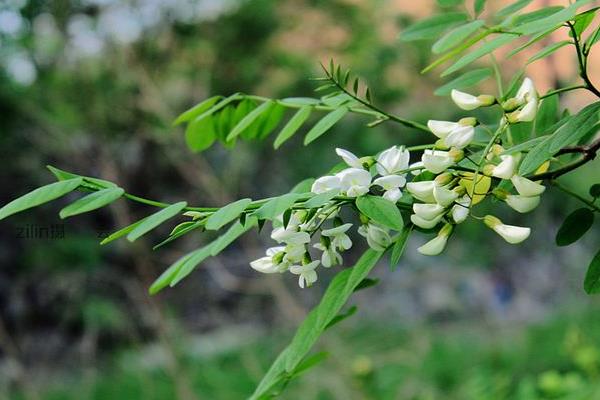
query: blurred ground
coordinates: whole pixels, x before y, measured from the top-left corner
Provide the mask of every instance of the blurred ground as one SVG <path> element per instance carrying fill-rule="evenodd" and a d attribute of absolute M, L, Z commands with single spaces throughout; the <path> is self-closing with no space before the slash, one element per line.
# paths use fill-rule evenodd
<path fill-rule="evenodd" d="M 170 126 L 174 116 L 208 95 L 238 91 L 276 97 L 311 95 L 319 62 L 334 58 L 366 78 L 383 108 L 415 120 L 454 118 L 458 115 L 447 99 L 430 95 L 441 82 L 436 74 L 417 75 L 430 56 L 425 45 L 400 43 L 396 36 L 405 25 L 436 8 L 435 1 L 419 2 L 372 0 L 302 1 L 126 1 L 94 0 L 16 1 L 0 2 L 0 156 L 2 160 L 0 204 L 52 179 L 45 165 L 113 180 L 133 193 L 166 201 L 186 199 L 195 204 L 221 205 L 237 197 L 263 198 L 286 190 L 305 177 L 320 175 L 337 162 L 333 148 L 340 146 L 365 155 L 394 144 L 420 144 L 420 133 L 388 124 L 367 131 L 361 118 L 349 119 L 308 150 L 296 138 L 274 153 L 270 142 L 241 144 L 232 152 L 217 146 L 199 155 L 187 151 L 181 130 Z M 236 399 L 249 393 L 308 309 L 316 303 L 334 271 L 323 275 L 313 289 L 300 290 L 291 276 L 259 276 L 247 266 L 269 244 L 266 236 L 249 235 L 221 256 L 210 261 L 175 288 L 150 298 L 145 290 L 168 264 L 203 242 L 203 235 L 193 235 L 154 253 L 150 247 L 168 232 L 168 226 L 141 242 L 98 246 L 101 236 L 146 215 L 151 209 L 123 202 L 63 224 L 56 215 L 69 198 L 0 223 L 0 399 Z M 511 217 L 511 223 L 532 225 L 534 232 L 526 245 L 511 247 L 475 223 L 465 224 L 442 257 L 427 258 L 416 255 L 419 239 L 412 240 L 400 268 L 392 273 L 383 262 L 374 273 L 382 280 L 377 290 L 365 290 L 352 299 L 360 312 L 327 334 L 319 346 L 332 354 L 325 363 L 290 387 L 285 399 L 594 398 L 599 395 L 600 348 L 597 299 L 585 296 L 580 283 L 600 235 L 597 229 L 576 245 L 557 249 L 553 242 L 558 223 L 579 205 L 551 190 L 534 216 Z M 532 64 L 528 71 L 544 90 L 574 80 L 574 62 L 567 46 L 548 59 Z M 598 160 L 564 179 L 564 185 L 577 189 L 581 182 L 600 181 Z M 577 109 L 591 99 L 577 91 L 564 97 L 564 105 Z M 507 80 L 519 60 L 503 63 Z M 490 7 L 499 8 L 507 2 L 489 0 Z M 591 79 L 600 79 L 593 66 Z M 495 90 L 491 81 L 484 89 Z"/>

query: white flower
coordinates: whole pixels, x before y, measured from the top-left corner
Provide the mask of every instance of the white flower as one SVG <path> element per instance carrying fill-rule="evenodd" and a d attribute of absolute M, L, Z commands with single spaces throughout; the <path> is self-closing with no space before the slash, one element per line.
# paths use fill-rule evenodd
<path fill-rule="evenodd" d="M 458 197 L 458 193 L 453 190 L 448 189 L 442 186 L 437 185 L 434 187 L 433 194 L 434 198 L 437 203 L 444 207 L 446 207 L 455 201 Z"/>
<path fill-rule="evenodd" d="M 422 156 L 422 161 L 425 168 L 429 171 L 435 174 L 441 173 L 454 164 L 454 160 L 447 151 L 431 150 L 425 150 Z"/>
<path fill-rule="evenodd" d="M 506 241 L 509 243 L 514 244 L 520 243 L 529 237 L 531 229 L 527 227 L 523 227 L 508 225 L 503 224 L 499 219 L 495 217 L 487 214 L 484 218 L 484 223 L 502 237 Z"/>
<path fill-rule="evenodd" d="M 420 161 L 410 164 L 409 169 L 411 169 L 411 175 L 416 176 L 420 174 L 425 170 L 423 166 L 423 162 L 421 161 Z M 420 169 L 412 169 L 414 168 L 418 168 L 421 167 Z"/>
<path fill-rule="evenodd" d="M 443 140 L 444 144 L 448 147 L 455 147 L 461 149 L 465 147 L 470 144 L 474 137 L 475 133 L 475 128 L 472 126 L 460 126 L 448 134 Z"/>
<path fill-rule="evenodd" d="M 433 132 L 433 134 L 442 139 L 442 143 L 447 147 L 455 147 L 461 149 L 467 146 L 473 139 L 475 133 L 475 129 L 470 118 L 464 118 L 465 122 L 464 125 L 461 121 L 457 122 L 430 120 L 429 119 L 428 124 L 429 129 Z"/>
<path fill-rule="evenodd" d="M 271 238 L 279 243 L 294 244 L 304 244 L 310 242 L 310 236 L 307 232 L 291 230 L 289 225 L 287 229 L 282 227 L 277 228 L 273 230 L 271 234 Z"/>
<path fill-rule="evenodd" d="M 341 188 L 341 179 L 337 176 L 324 176 L 315 180 L 311 188 L 311 192 L 318 194 L 328 192 L 328 191 Z"/>
<path fill-rule="evenodd" d="M 516 98 L 520 103 L 524 103 L 528 102 L 533 99 L 538 99 L 538 95 L 533 82 L 529 77 L 525 77 L 521 85 L 516 94 Z"/>
<path fill-rule="evenodd" d="M 377 185 L 381 187 L 385 190 L 383 197 L 391 202 L 395 203 L 399 200 L 401 196 L 401 192 L 400 187 L 402 187 L 406 184 L 406 180 L 405 176 L 395 175 L 389 175 L 376 178 L 372 185 Z"/>
<path fill-rule="evenodd" d="M 338 249 L 343 250 L 349 250 L 352 246 L 352 241 L 346 233 L 352 226 L 350 222 L 337 227 L 329 229 L 323 230 L 320 235 L 330 238 L 332 246 Z"/>
<path fill-rule="evenodd" d="M 393 146 L 388 149 L 381 152 L 377 158 L 376 169 L 379 174 L 383 176 L 394 174 L 403 170 L 408 169 L 410 155 L 408 150 L 406 150 L 403 146 L 399 147 Z"/>
<path fill-rule="evenodd" d="M 441 220 L 443 216 L 443 214 L 440 215 L 430 220 L 423 218 L 420 216 L 416 214 L 412 214 L 410 217 L 412 223 L 415 225 L 424 229 L 430 229 L 436 226 Z"/>
<path fill-rule="evenodd" d="M 516 172 L 517 167 L 520 160 L 520 153 L 513 155 L 500 155 L 501 160 L 500 164 L 494 167 L 491 172 L 491 175 L 503 179 L 511 179 Z"/>
<path fill-rule="evenodd" d="M 323 252 L 321 258 L 321 262 L 324 268 L 328 268 L 335 265 L 341 264 L 343 261 L 341 254 L 338 252 L 334 246 L 326 246 L 322 243 L 318 243 L 312 246 Z"/>
<path fill-rule="evenodd" d="M 438 204 L 427 204 L 413 203 L 413 210 L 416 215 L 426 220 L 432 220 L 444 213 L 445 209 L 444 207 Z"/>
<path fill-rule="evenodd" d="M 461 125 L 457 122 L 444 121 L 436 120 L 430 120 L 426 123 L 428 127 L 434 135 L 441 139 L 444 139 L 451 132 Z"/>
<path fill-rule="evenodd" d="M 350 167 L 357 168 L 363 168 L 362 164 L 359 158 L 351 152 L 347 150 L 340 148 L 336 148 L 336 154 L 342 158 Z"/>
<path fill-rule="evenodd" d="M 545 191 L 545 187 L 542 185 L 532 181 L 524 177 L 519 176 L 515 175 L 510 179 L 513 185 L 519 194 L 523 196 L 539 196 Z"/>
<path fill-rule="evenodd" d="M 437 236 L 417 249 L 418 252 L 424 255 L 428 255 L 433 256 L 440 254 L 444 249 L 448 239 L 452 231 L 452 225 L 447 224 L 439 231 Z"/>
<path fill-rule="evenodd" d="M 464 110 L 470 111 L 482 106 L 488 106 L 494 104 L 495 100 L 493 96 L 488 95 L 484 95 L 476 96 L 463 92 L 453 89 L 451 93 L 451 97 L 455 104 L 459 107 Z"/>
<path fill-rule="evenodd" d="M 363 169 L 357 168 L 348 168 L 338 173 L 337 175 L 340 179 L 341 185 L 341 190 L 346 193 L 347 196 L 352 197 L 358 197 L 367 193 L 368 193 L 371 182 L 371 176 L 369 172 Z"/>
<path fill-rule="evenodd" d="M 469 214 L 469 209 L 471 202 L 471 200 L 468 195 L 464 195 L 462 199 L 458 200 L 451 210 L 451 214 L 452 218 L 457 225 L 465 221 Z"/>
<path fill-rule="evenodd" d="M 390 236 L 388 230 L 381 227 L 372 223 L 368 223 L 367 225 L 363 225 L 358 229 L 358 233 L 365 237 L 366 237 L 368 245 L 373 249 L 377 251 L 385 251 L 392 241 Z"/>
<path fill-rule="evenodd" d="M 269 273 L 282 272 L 286 269 L 281 267 L 282 261 L 284 253 L 284 246 L 270 247 L 266 252 L 266 256 L 260 258 L 251 262 L 250 261 L 250 266 L 257 271 L 263 273 Z M 280 260 L 276 260 L 277 257 Z"/>
<path fill-rule="evenodd" d="M 299 286 L 302 288 L 306 287 L 310 287 L 313 283 L 317 281 L 317 274 L 315 270 L 318 265 L 320 261 L 316 260 L 304 265 L 294 265 L 290 266 L 289 271 L 294 274 L 299 276 Z"/>
<path fill-rule="evenodd" d="M 511 113 L 507 114 L 507 118 L 510 123 L 526 122 L 530 122 L 534 120 L 537 114 L 538 106 L 538 99 L 533 99 L 527 102 L 522 108 Z"/>
<path fill-rule="evenodd" d="M 433 190 L 436 185 L 434 181 L 421 181 L 417 182 L 411 182 L 407 183 L 406 187 L 409 192 L 415 198 L 424 202 L 431 203 L 435 202 L 435 199 L 433 195 Z"/>
<path fill-rule="evenodd" d="M 540 201 L 540 196 L 535 196 L 531 197 L 518 195 L 507 195 L 505 201 L 509 206 L 518 212 L 522 213 L 526 213 L 531 211 L 539 205 Z"/>

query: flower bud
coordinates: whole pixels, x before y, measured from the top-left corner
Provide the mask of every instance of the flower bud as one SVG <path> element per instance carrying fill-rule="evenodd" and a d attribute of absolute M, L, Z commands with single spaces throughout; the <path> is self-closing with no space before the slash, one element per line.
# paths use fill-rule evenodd
<path fill-rule="evenodd" d="M 520 213 L 526 213 L 531 211 L 539 205 L 540 201 L 540 196 L 535 196 L 531 197 L 518 195 L 508 195 L 505 200 L 508 205 L 515 210 Z"/>
<path fill-rule="evenodd" d="M 465 221 L 469 214 L 470 210 L 469 208 L 471 203 L 471 199 L 465 195 L 462 199 L 457 202 L 452 208 L 451 213 L 452 218 L 457 225 Z"/>
<path fill-rule="evenodd" d="M 459 194 L 454 191 L 441 186 L 435 186 L 433 190 L 433 195 L 436 202 L 441 206 L 446 207 L 452 203 L 458 198 Z"/>
<path fill-rule="evenodd" d="M 438 216 L 430 220 L 423 218 L 416 214 L 412 214 L 410 217 L 412 223 L 417 226 L 424 229 L 430 229 L 436 226 L 441 220 L 443 216 L 443 213 Z"/>
<path fill-rule="evenodd" d="M 491 215 L 486 215 L 484 218 L 484 223 L 502 237 L 506 241 L 509 243 L 514 244 L 520 243 L 529 237 L 531 229 L 527 227 L 523 227 L 508 225 L 503 224 L 498 218 Z"/>
<path fill-rule="evenodd" d="M 449 152 L 436 150 L 425 150 L 422 156 L 422 161 L 425 168 L 429 171 L 435 174 L 441 173 L 454 164 L 454 159 L 450 156 Z"/>
<path fill-rule="evenodd" d="M 451 97 L 455 104 L 462 109 L 468 111 L 473 110 L 482 106 L 489 106 L 495 103 L 496 99 L 490 95 L 484 95 L 476 96 L 463 92 L 453 89 L 451 93 Z"/>
<path fill-rule="evenodd" d="M 408 168 L 410 155 L 408 150 L 405 149 L 404 146 L 399 147 L 393 146 L 381 152 L 377 158 L 376 168 L 378 173 L 383 176 L 395 174 Z"/>
<path fill-rule="evenodd" d="M 502 103 L 502 107 L 505 112 L 511 112 L 516 110 L 521 104 L 521 103 L 518 99 L 514 98 L 511 98 Z"/>
<path fill-rule="evenodd" d="M 510 179 L 513 185 L 519 194 L 523 196 L 538 196 L 542 194 L 545 190 L 544 186 L 521 176 L 515 175 Z"/>
<path fill-rule="evenodd" d="M 380 227 L 372 223 L 366 224 L 368 225 L 363 225 L 358 229 L 358 233 L 365 237 L 366 237 L 368 245 L 373 249 L 377 251 L 383 251 L 387 249 L 392 241 L 390 236 L 388 230 Z"/>
<path fill-rule="evenodd" d="M 415 198 L 424 202 L 430 203 L 435 202 L 435 198 L 433 196 L 433 190 L 436 185 L 434 181 L 421 181 L 417 182 L 411 182 L 407 183 L 406 187 L 410 194 Z"/>
<path fill-rule="evenodd" d="M 424 255 L 428 255 L 433 256 L 440 254 L 444 249 L 448 239 L 451 233 L 453 228 L 451 224 L 446 224 L 438 233 L 436 237 L 428 242 L 417 249 L 418 252 Z"/>
<path fill-rule="evenodd" d="M 474 117 L 463 117 L 465 118 L 461 118 L 458 122 L 458 124 L 465 126 L 476 126 L 478 123 L 477 119 Z"/>
<path fill-rule="evenodd" d="M 520 153 L 512 155 L 501 155 L 500 157 L 502 161 L 498 165 L 493 168 L 491 175 L 503 179 L 510 179 L 515 174 L 518 164 L 520 160 Z"/>
<path fill-rule="evenodd" d="M 464 158 L 464 151 L 456 148 L 452 148 L 448 153 L 448 154 L 454 162 L 458 162 Z"/>
<path fill-rule="evenodd" d="M 451 182 L 454 178 L 453 174 L 448 172 L 446 172 L 435 177 L 434 181 L 437 185 L 442 186 L 447 184 Z"/>
<path fill-rule="evenodd" d="M 438 204 L 429 204 L 413 203 L 413 209 L 414 213 L 420 217 L 427 220 L 432 220 L 436 218 L 440 215 L 445 211 L 444 207 Z"/>
<path fill-rule="evenodd" d="M 458 124 L 460 123 L 447 121 L 429 120 L 427 123 L 428 128 L 430 129 L 433 134 L 439 138 L 443 139 L 460 125 Z"/>

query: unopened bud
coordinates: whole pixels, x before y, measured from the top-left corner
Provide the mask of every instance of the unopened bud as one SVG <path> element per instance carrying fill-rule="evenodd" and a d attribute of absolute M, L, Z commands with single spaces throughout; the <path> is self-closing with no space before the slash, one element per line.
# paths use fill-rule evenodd
<path fill-rule="evenodd" d="M 454 162 L 458 162 L 464 158 L 464 152 L 465 151 L 454 148 L 452 148 L 448 153 L 448 155 L 452 158 Z"/>
<path fill-rule="evenodd" d="M 451 173 L 447 172 L 446 172 L 439 175 L 434 179 L 435 183 L 439 186 L 442 186 L 448 184 L 453 179 L 453 175 Z"/>
<path fill-rule="evenodd" d="M 476 126 L 478 123 L 477 119 L 473 117 L 466 117 L 461 119 L 457 122 L 461 125 L 466 126 Z"/>
<path fill-rule="evenodd" d="M 511 98 L 502 103 L 502 107 L 505 112 L 511 112 L 517 109 L 521 104 L 521 103 L 518 99 L 514 98 Z"/>

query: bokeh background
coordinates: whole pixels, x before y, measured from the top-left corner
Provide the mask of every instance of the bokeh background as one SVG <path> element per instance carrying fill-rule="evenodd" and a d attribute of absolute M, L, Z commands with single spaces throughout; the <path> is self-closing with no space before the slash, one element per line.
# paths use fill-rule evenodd
<path fill-rule="evenodd" d="M 312 96 L 320 61 L 334 59 L 368 80 L 377 103 L 394 113 L 420 121 L 461 117 L 447 98 L 431 95 L 443 81 L 434 73 L 422 76 L 418 72 L 430 59 L 427 43 L 403 43 L 397 36 L 411 22 L 444 8 L 445 1 L 359 0 L 136 0 L 59 0 L 49 1 L 1 0 L 0 5 L 0 204 L 54 179 L 44 165 L 112 180 L 132 193 L 166 201 L 186 200 L 196 205 L 220 205 L 239 197 L 260 198 L 282 193 L 304 178 L 321 175 L 338 162 L 333 149 L 339 145 L 359 154 L 371 154 L 393 144 L 420 144 L 427 140 L 422 133 L 388 123 L 369 130 L 361 117 L 348 117 L 310 148 L 304 148 L 298 136 L 274 153 L 271 141 L 240 143 L 231 151 L 218 146 L 196 155 L 186 148 L 182 130 L 170 124 L 177 114 L 210 95 L 239 91 L 273 97 Z M 0 222 L 0 399 L 146 399 L 242 399 L 249 394 L 306 313 L 318 300 L 335 271 L 322 273 L 316 286 L 301 291 L 292 275 L 260 276 L 247 266 L 269 244 L 267 235 L 249 234 L 217 258 L 211 259 L 175 288 L 150 297 L 146 289 L 168 264 L 205 241 L 201 234 L 192 234 L 154 253 L 150 248 L 169 232 L 168 225 L 132 245 L 120 241 L 101 248 L 101 237 L 148 214 L 151 208 L 120 201 L 103 210 L 62 222 L 56 214 L 73 196 Z M 597 226 L 575 245 L 557 249 L 553 237 L 565 216 L 580 205 L 551 188 L 534 214 L 501 213 L 507 222 L 532 226 L 533 234 L 523 246 L 510 246 L 475 221 L 463 224 L 441 257 L 420 257 L 415 250 L 425 239 L 415 234 L 397 271 L 391 272 L 384 261 L 373 272 L 381 281 L 377 288 L 359 292 L 350 300 L 360 311 L 326 334 L 317 347 L 331 354 L 326 361 L 288 387 L 283 399 L 600 399 L 600 302 L 582 291 L 582 279 L 600 238 Z M 565 47 L 550 57 L 532 64 L 528 70 L 542 91 L 577 79 L 572 49 Z M 600 182 L 598 160 L 561 179 L 564 185 L 584 195 L 591 183 Z M 576 111 L 592 99 L 578 91 L 562 97 L 562 105 Z M 506 81 L 528 55 L 506 61 L 499 52 Z M 589 71 L 593 80 L 600 79 L 595 54 Z M 509 2 L 489 0 L 488 10 L 499 9 Z M 356 259 L 363 247 L 357 244 L 346 260 Z M 527 8 L 564 2 L 537 1 Z M 481 90 L 494 91 L 493 82 L 485 82 Z"/>

